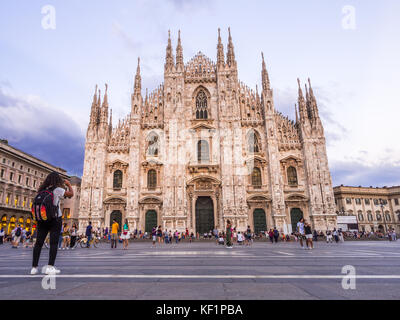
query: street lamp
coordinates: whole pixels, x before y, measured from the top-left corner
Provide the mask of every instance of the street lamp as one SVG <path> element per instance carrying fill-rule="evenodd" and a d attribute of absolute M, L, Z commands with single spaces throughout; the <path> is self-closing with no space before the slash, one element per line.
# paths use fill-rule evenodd
<path fill-rule="evenodd" d="M 380 200 L 380 204 L 382 212 L 382 215 L 385 226 L 385 231 L 387 234 L 387 228 L 386 219 L 385 215 L 384 210 L 385 205 L 383 200 L 381 198 Z"/>

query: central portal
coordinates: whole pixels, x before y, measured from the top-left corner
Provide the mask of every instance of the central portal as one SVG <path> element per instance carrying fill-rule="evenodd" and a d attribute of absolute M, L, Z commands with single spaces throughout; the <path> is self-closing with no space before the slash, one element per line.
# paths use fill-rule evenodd
<path fill-rule="evenodd" d="M 198 233 L 201 234 L 207 233 L 213 230 L 215 225 L 214 222 L 214 213 L 213 202 L 211 198 L 209 197 L 198 197 L 198 198 L 196 202 L 196 232 L 200 232 Z"/>

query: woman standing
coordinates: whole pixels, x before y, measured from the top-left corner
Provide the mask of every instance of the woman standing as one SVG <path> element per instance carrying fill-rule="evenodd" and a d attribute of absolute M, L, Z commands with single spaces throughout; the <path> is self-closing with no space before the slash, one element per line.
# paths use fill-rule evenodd
<path fill-rule="evenodd" d="M 64 223 L 62 235 L 63 240 L 62 245 L 62 250 L 69 249 L 68 243 L 69 241 L 69 234 L 70 236 L 69 228 L 67 224 L 68 223 Z"/>
<path fill-rule="evenodd" d="M 76 241 L 77 237 L 77 228 L 76 224 L 73 224 L 72 228 L 71 229 L 71 236 L 70 247 L 72 250 L 75 246 Z"/>
<path fill-rule="evenodd" d="M 226 235 L 226 247 L 228 248 L 232 248 L 232 228 L 230 220 L 227 220 Z"/>
<path fill-rule="evenodd" d="M 129 220 L 125 219 L 125 224 L 123 226 L 123 231 L 121 237 L 121 238 L 123 241 L 123 250 L 127 250 L 128 248 L 129 241 L 130 237 L 129 227 L 128 225 L 128 221 Z"/>
<path fill-rule="evenodd" d="M 162 231 L 161 226 L 162 225 L 158 226 L 157 233 L 158 243 L 160 243 L 161 245 L 162 239 Z"/>
<path fill-rule="evenodd" d="M 54 196 L 53 201 L 53 205 L 58 207 L 58 212 L 56 218 L 50 221 L 37 221 L 37 240 L 33 252 L 33 257 L 31 273 L 33 275 L 38 273 L 38 266 L 41 250 L 48 233 L 50 232 L 50 242 L 49 259 L 48 264 L 44 271 L 45 274 L 53 274 L 60 273 L 60 270 L 55 268 L 54 265 L 57 253 L 58 242 L 62 224 L 62 213 L 59 206 L 60 200 L 61 198 L 66 197 L 71 198 L 74 194 L 70 182 L 67 180 L 63 181 L 57 172 L 53 172 L 48 175 L 39 188 L 38 192 L 46 190 L 52 191 Z M 65 190 L 64 183 L 68 189 L 69 190 Z"/>

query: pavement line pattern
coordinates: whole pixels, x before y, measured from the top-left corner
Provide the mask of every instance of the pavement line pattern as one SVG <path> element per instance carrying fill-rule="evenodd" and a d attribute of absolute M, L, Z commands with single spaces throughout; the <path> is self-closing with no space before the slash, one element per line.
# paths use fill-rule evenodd
<path fill-rule="evenodd" d="M 294 254 L 285 252 L 277 251 L 277 253 L 283 254 L 291 256 L 294 256 Z"/>
<path fill-rule="evenodd" d="M 127 278 L 160 279 L 342 279 L 346 276 L 346 279 L 400 279 L 400 275 L 358 275 L 354 276 L 348 275 L 164 275 L 136 275 L 96 274 L 77 274 L 73 275 L 56 275 L 56 278 Z M 42 278 L 47 275 L 0 275 L 0 278 Z"/>

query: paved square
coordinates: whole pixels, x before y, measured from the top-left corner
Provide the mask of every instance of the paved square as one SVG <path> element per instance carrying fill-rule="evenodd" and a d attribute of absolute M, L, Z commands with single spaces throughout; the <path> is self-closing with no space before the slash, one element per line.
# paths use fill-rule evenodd
<path fill-rule="evenodd" d="M 394 242 L 381 241 L 333 243 L 317 242 L 314 250 L 302 250 L 297 243 L 284 243 L 272 244 L 265 242 L 256 242 L 251 247 L 239 246 L 229 249 L 209 241 L 201 242 L 157 245 L 154 249 L 150 242 L 131 242 L 128 250 L 122 250 L 122 245 L 113 250 L 105 242 L 98 248 L 58 251 L 56 266 L 61 269 L 61 274 L 56 277 L 56 290 L 43 290 L 42 285 L 43 275 L 29 276 L 32 254 L 32 249 L 21 248 L 12 249 L 9 244 L 0 245 L 0 299 L 179 299 L 225 300 L 246 299 L 400 299 L 400 241 Z M 356 290 L 342 288 L 343 273 L 342 268 L 346 265 L 354 266 L 356 271 Z M 48 249 L 43 248 L 39 267 L 47 263 Z"/>

